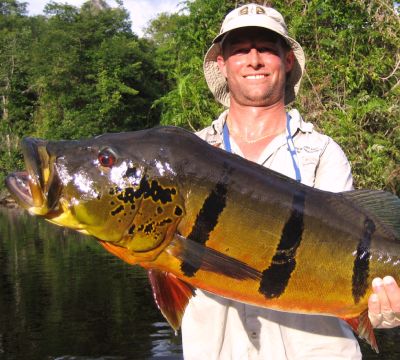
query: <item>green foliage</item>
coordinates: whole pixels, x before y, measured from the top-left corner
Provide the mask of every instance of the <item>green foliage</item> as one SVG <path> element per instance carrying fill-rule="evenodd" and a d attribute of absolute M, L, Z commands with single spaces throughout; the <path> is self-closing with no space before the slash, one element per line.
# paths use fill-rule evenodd
<path fill-rule="evenodd" d="M 304 46 L 307 57 L 307 71 L 303 84 L 303 88 L 296 104 L 306 116 L 341 145 L 351 161 L 356 186 L 362 188 L 385 188 L 400 195 L 400 129 L 399 125 L 400 113 L 399 97 L 400 53 L 400 17 L 394 13 L 393 2 L 383 0 L 338 2 L 331 0 L 305 2 L 302 11 L 303 17 L 292 17 L 291 28 L 299 42 Z"/>
<path fill-rule="evenodd" d="M 153 100 L 160 95 L 156 90 L 159 86 L 158 77 L 150 56 L 151 51 L 146 42 L 140 40 L 131 32 L 126 11 L 121 8 L 112 9 L 106 6 L 100 10 L 88 2 L 80 9 L 70 6 L 51 3 L 46 6 L 46 13 L 49 17 L 46 26 L 46 31 L 42 32 L 33 50 L 35 88 L 40 95 L 39 101 L 40 109 L 35 113 L 36 135 L 44 137 L 68 138 L 90 136 L 109 131 L 131 130 L 153 125 L 158 122 L 157 112 L 148 112 Z"/>
<path fill-rule="evenodd" d="M 219 105 L 214 101 L 205 82 L 202 70 L 202 65 L 205 52 L 215 36 L 218 34 L 220 22 L 227 12 L 232 4 L 228 2 L 213 1 L 186 1 L 181 15 L 169 15 L 163 14 L 153 21 L 147 30 L 147 35 L 156 47 L 157 62 L 166 79 L 169 90 L 165 95 L 155 102 L 155 106 L 160 106 L 162 111 L 161 124 L 171 124 L 195 130 L 205 126 L 214 118 L 220 109 Z"/>

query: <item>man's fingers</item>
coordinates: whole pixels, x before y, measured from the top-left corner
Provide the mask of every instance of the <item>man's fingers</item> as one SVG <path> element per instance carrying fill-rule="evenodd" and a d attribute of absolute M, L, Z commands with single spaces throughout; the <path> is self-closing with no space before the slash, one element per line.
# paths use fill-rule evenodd
<path fill-rule="evenodd" d="M 400 312 L 400 289 L 393 277 L 389 276 L 387 276 L 383 278 L 383 285 L 385 289 L 386 295 L 389 301 L 390 305 L 390 310 L 394 312 Z M 381 311 L 383 311 L 387 310 L 386 308 Z"/>
<path fill-rule="evenodd" d="M 374 293 L 370 295 L 368 302 L 369 316 L 371 323 L 374 328 L 379 326 L 382 322 L 383 317 L 382 316 L 380 309 L 380 304 L 378 295 Z"/>
<path fill-rule="evenodd" d="M 390 328 L 400 325 L 400 289 L 393 277 L 387 276 L 384 278 L 375 278 L 372 283 L 374 293 L 370 297 L 368 301 L 369 317 L 373 326 L 373 327 Z"/>
<path fill-rule="evenodd" d="M 385 286 L 384 285 L 383 279 L 379 278 L 375 278 L 372 282 L 372 285 L 374 293 L 378 295 L 379 300 L 380 304 L 380 312 L 382 313 L 386 313 L 391 311 L 391 305 L 389 299 L 387 295 Z"/>

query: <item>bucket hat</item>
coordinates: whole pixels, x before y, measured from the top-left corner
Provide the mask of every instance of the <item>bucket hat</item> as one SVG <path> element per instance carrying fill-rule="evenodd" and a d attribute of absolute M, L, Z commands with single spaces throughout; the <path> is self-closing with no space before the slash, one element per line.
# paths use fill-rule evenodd
<path fill-rule="evenodd" d="M 256 4 L 247 4 L 233 10 L 226 16 L 222 24 L 219 35 L 215 37 L 211 46 L 205 55 L 203 67 L 205 78 L 209 88 L 218 102 L 229 108 L 229 90 L 226 79 L 219 69 L 217 62 L 217 58 L 221 53 L 221 43 L 230 31 L 245 27 L 259 27 L 267 29 L 276 33 L 282 37 L 294 52 L 295 60 L 293 68 L 286 79 L 285 96 L 285 105 L 293 102 L 299 89 L 304 70 L 305 62 L 305 56 L 302 48 L 299 43 L 289 36 L 286 24 L 281 14 L 276 10 L 270 7 L 263 6 Z"/>

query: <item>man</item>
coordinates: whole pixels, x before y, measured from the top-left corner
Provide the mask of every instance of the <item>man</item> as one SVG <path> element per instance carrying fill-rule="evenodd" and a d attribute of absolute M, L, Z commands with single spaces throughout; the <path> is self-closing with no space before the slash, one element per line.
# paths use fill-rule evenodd
<path fill-rule="evenodd" d="M 298 111 L 294 109 L 286 113 L 285 106 L 293 101 L 298 90 L 304 69 L 304 54 L 300 45 L 289 36 L 282 15 L 273 9 L 255 4 L 248 4 L 234 10 L 226 16 L 220 32 L 205 57 L 204 72 L 208 84 L 217 101 L 229 108 L 210 126 L 197 134 L 208 142 L 287 175 L 307 185 L 329 191 L 342 191 L 352 189 L 352 179 L 349 164 L 342 150 L 332 139 L 315 131 L 310 123 L 304 122 Z M 198 291 L 187 307 L 182 324 L 183 348 L 185 359 L 341 359 L 361 359 L 358 343 L 348 325 L 340 319 L 325 316 L 284 313 L 243 304 Z M 400 290 L 392 278 L 374 279 L 374 293 L 370 300 L 370 317 L 374 326 L 389 327 L 400 325 L 395 313 L 400 311 Z"/>

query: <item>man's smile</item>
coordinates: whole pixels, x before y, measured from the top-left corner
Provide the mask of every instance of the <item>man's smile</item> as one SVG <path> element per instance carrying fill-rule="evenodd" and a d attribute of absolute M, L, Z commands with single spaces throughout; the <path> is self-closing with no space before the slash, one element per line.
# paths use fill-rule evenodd
<path fill-rule="evenodd" d="M 255 80 L 259 79 L 263 79 L 267 77 L 268 76 L 270 75 L 268 74 L 251 74 L 249 75 L 244 75 L 243 77 L 246 79 Z"/>

